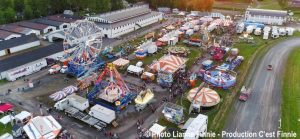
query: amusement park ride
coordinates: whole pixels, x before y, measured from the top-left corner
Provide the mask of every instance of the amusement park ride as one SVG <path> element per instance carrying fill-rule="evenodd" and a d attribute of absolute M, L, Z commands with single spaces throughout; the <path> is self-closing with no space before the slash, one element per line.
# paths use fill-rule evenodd
<path fill-rule="evenodd" d="M 87 93 L 87 97 L 91 103 L 98 104 L 108 108 L 116 111 L 119 112 L 123 109 L 135 98 L 136 94 L 136 93 L 131 92 L 125 83 L 121 76 L 112 63 L 108 63 L 106 68 L 103 71 L 98 77 L 95 83 L 95 85 L 91 92 Z M 106 78 L 107 76 L 108 74 L 108 78 Z"/>
<path fill-rule="evenodd" d="M 102 34 L 100 29 L 95 23 L 85 20 L 79 20 L 72 24 L 71 27 L 67 30 L 65 32 L 65 39 L 63 43 L 64 49 L 64 57 L 66 62 L 68 66 L 68 70 L 67 73 L 77 77 L 83 76 L 85 73 L 97 70 L 99 68 L 104 65 L 104 63 L 99 56 L 100 51 L 101 53 L 102 47 Z"/>

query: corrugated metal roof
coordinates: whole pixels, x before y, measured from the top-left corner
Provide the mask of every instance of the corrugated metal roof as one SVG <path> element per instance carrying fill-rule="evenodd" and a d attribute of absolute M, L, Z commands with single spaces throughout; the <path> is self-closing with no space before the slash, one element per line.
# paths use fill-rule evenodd
<path fill-rule="evenodd" d="M 25 21 L 21 21 L 23 22 L 21 22 L 12 23 L 19 26 L 30 28 L 32 29 L 41 30 L 39 31 L 43 30 L 49 26 L 50 25 L 47 25 L 36 23 Z"/>
<path fill-rule="evenodd" d="M 248 10 L 250 15 L 254 15 L 269 16 L 284 17 L 288 15 L 287 11 L 276 10 L 272 10 L 260 9 L 247 8 L 247 12 Z"/>
<path fill-rule="evenodd" d="M 128 24 L 137 22 L 137 21 L 146 19 L 152 16 L 156 16 L 162 13 L 156 12 L 150 12 L 150 13 L 140 16 L 125 20 L 119 22 L 111 23 L 97 23 L 99 22 L 95 23 L 100 27 L 105 28 L 114 28 L 122 26 Z"/>
<path fill-rule="evenodd" d="M 49 20 L 45 18 L 38 18 L 40 19 L 35 19 L 31 21 L 42 24 L 47 25 L 58 27 L 64 23 L 62 22 L 51 20 Z"/>
<path fill-rule="evenodd" d="M 77 20 L 82 19 L 79 17 L 69 15 L 59 14 L 57 15 L 48 16 L 46 17 L 48 20 L 52 20 L 60 22 L 69 23 L 75 22 Z"/>
<path fill-rule="evenodd" d="M 0 44 L 0 51 L 3 50 L 15 47 L 21 45 L 29 43 L 36 41 L 38 41 L 39 40 L 36 35 L 32 34 L 30 35 L 25 35 L 21 37 L 16 38 L 8 40 L 1 41 Z"/>
<path fill-rule="evenodd" d="M 50 45 L 45 47 L 41 47 L 28 52 L 22 53 L 18 55 L 12 56 L 5 59 L 1 59 L 0 62 L 0 72 L 6 71 L 17 67 L 40 59 L 51 55 L 59 52 L 63 51 L 63 47 L 62 44 L 52 44 Z"/>
<path fill-rule="evenodd" d="M 0 26 L 0 29 L 3 30 L 16 33 L 25 34 L 29 33 L 31 30 L 32 29 L 22 27 L 20 26 L 8 24 L 6 25 L 4 25 Z"/>
<path fill-rule="evenodd" d="M 93 17 L 98 17 L 113 23 L 116 22 L 132 18 L 137 17 L 144 14 L 150 13 L 151 11 L 147 5 L 141 5 L 143 6 L 138 6 L 129 8 L 116 11 L 114 11 L 109 13 L 101 14 Z"/>
<path fill-rule="evenodd" d="M 14 34 L 14 33 L 2 30 L 0 30 L 0 39 L 6 40 L 4 39 L 7 38 L 9 36 Z"/>

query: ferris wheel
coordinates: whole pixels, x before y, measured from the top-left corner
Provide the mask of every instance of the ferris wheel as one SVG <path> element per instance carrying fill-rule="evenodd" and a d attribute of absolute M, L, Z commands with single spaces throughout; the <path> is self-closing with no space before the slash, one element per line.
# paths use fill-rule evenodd
<path fill-rule="evenodd" d="M 64 51 L 64 56 L 66 59 L 74 64 L 78 65 L 82 65 L 84 66 L 92 64 L 102 49 L 102 33 L 100 28 L 93 22 L 85 20 L 79 20 L 72 24 L 70 28 L 65 31 L 65 38 L 63 43 Z"/>

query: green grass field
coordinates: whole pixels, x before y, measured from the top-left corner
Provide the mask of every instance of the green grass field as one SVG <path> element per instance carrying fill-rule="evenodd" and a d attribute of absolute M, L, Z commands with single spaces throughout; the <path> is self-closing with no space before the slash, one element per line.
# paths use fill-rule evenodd
<path fill-rule="evenodd" d="M 277 0 L 263 0 L 258 6 L 258 8 L 263 9 L 268 9 L 277 10 L 281 10 L 282 8 L 279 4 Z"/>
<path fill-rule="evenodd" d="M 282 111 L 281 122 L 282 130 L 286 132 L 290 132 L 292 131 L 297 133 L 298 137 L 300 136 L 300 60 L 299 62 L 300 56 L 300 48 L 298 48 L 293 51 L 289 57 L 284 76 L 282 100 Z"/>

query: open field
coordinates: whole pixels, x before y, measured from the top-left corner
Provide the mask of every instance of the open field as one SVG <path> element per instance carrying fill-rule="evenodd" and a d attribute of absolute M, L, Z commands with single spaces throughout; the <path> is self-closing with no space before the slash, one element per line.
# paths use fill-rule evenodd
<path fill-rule="evenodd" d="M 282 112 L 281 121 L 282 125 L 281 126 L 283 131 L 288 132 L 292 132 L 290 131 L 296 132 L 299 137 L 300 133 L 300 108 L 299 110 L 300 104 L 300 60 L 299 62 L 300 56 L 300 48 L 298 48 L 293 51 L 289 57 L 286 67 L 286 70 L 284 76 L 283 85 L 283 89 L 282 100 L 283 98 L 282 105 Z"/>
<path fill-rule="evenodd" d="M 283 9 L 282 8 L 279 4 L 277 0 L 264 0 L 261 2 L 259 2 L 259 4 L 257 8 L 266 9 L 279 10 Z"/>

